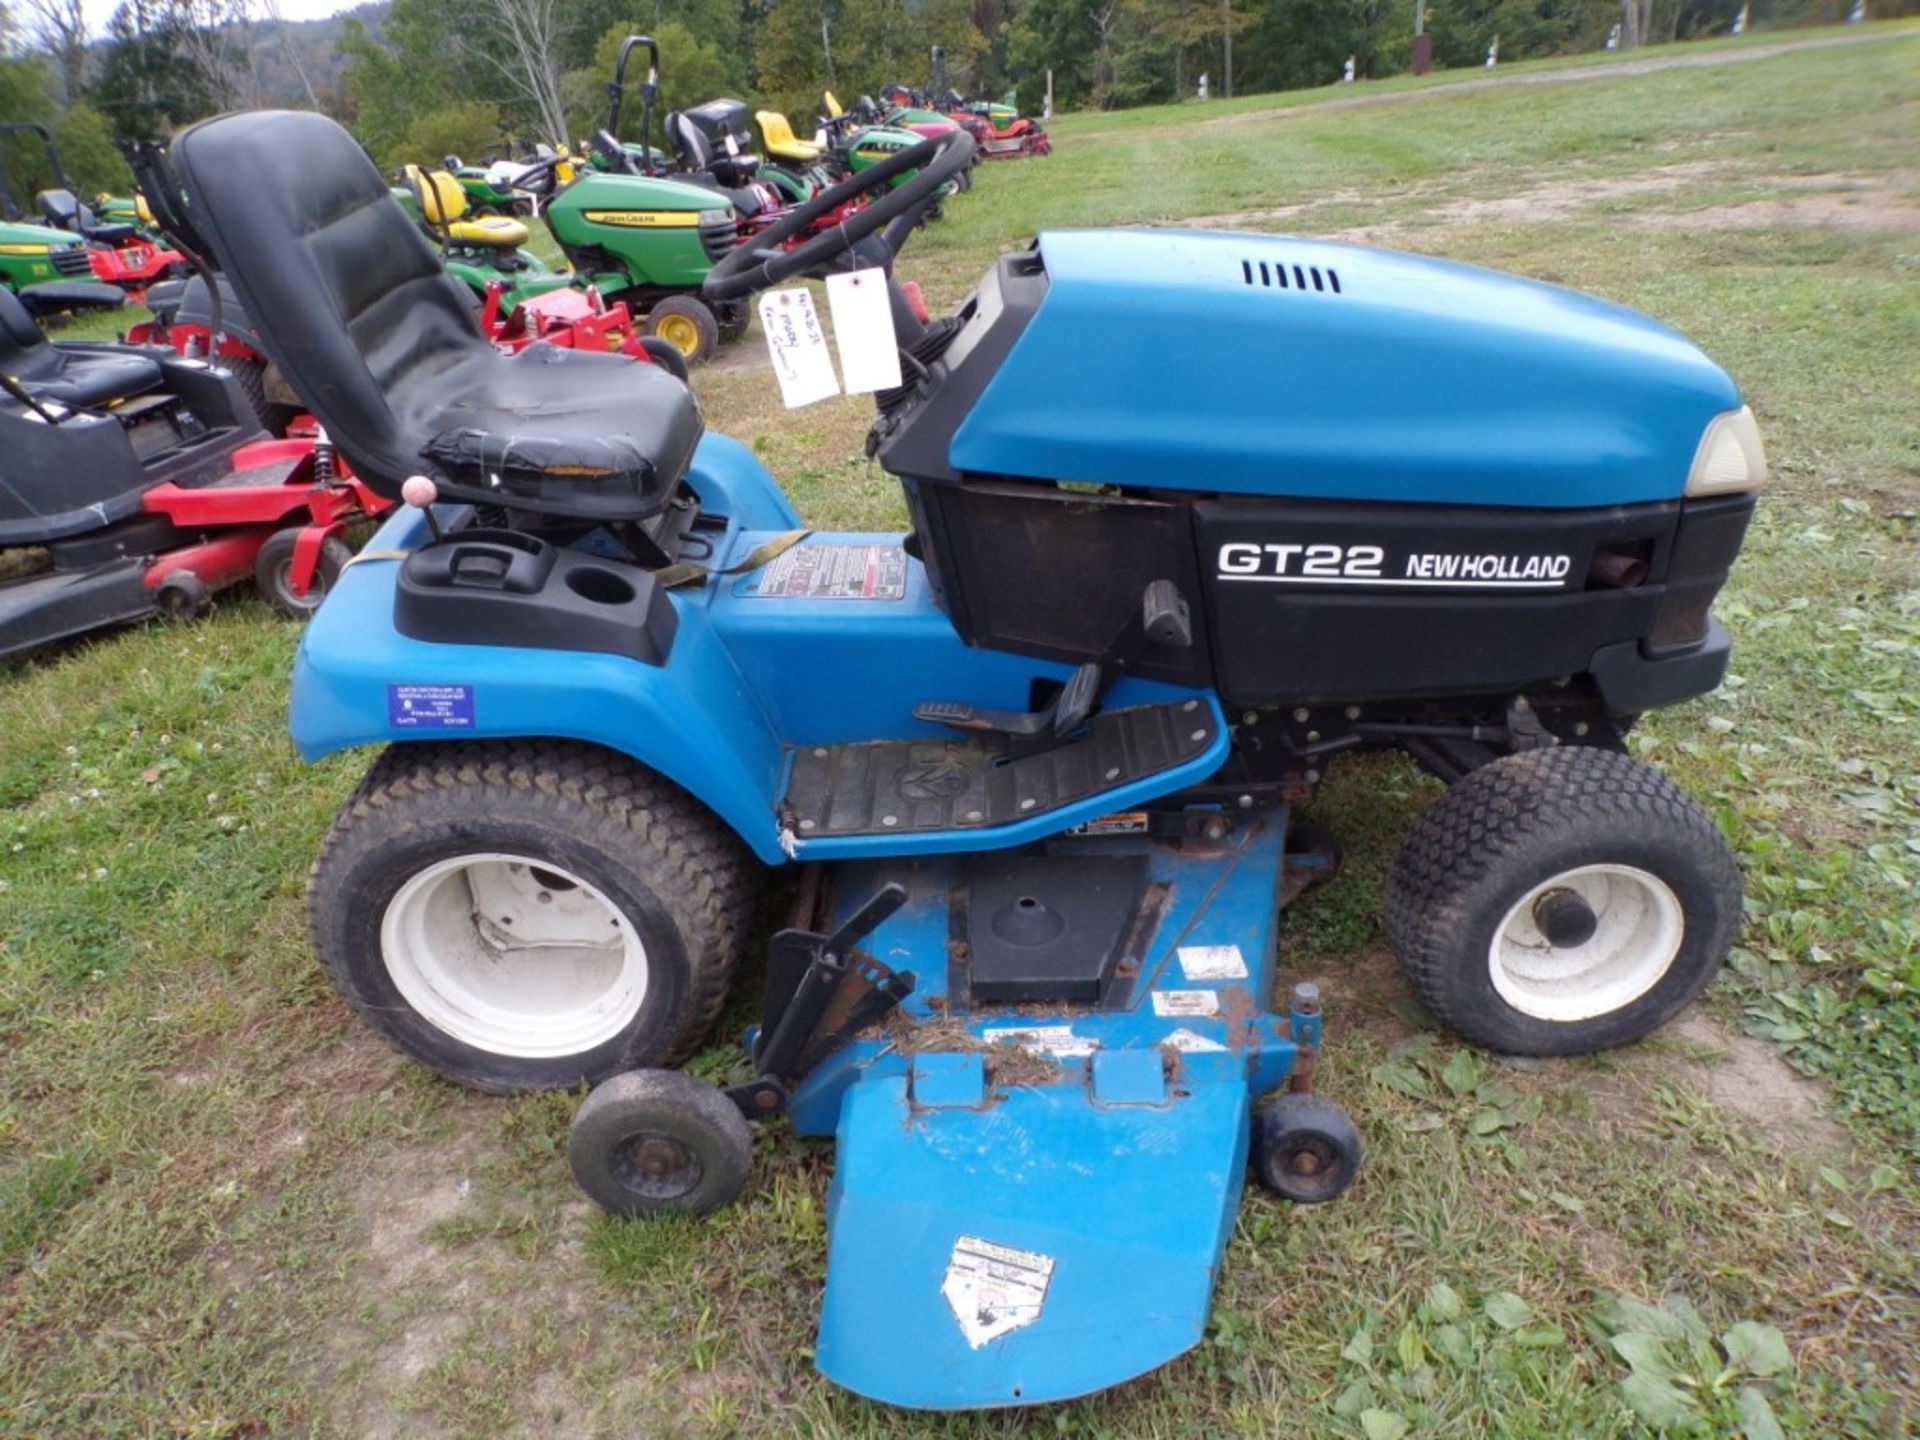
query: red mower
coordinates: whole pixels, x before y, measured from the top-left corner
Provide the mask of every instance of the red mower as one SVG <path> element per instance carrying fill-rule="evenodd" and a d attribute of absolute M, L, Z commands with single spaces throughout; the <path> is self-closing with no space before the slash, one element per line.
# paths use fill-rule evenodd
<path fill-rule="evenodd" d="M 265 437 L 247 391 L 232 371 L 157 345 L 50 343 L 12 293 L 0 290 L 0 656 L 158 613 L 187 617 L 205 612 L 215 591 L 250 578 L 274 608 L 298 618 L 315 610 L 351 558 L 344 532 L 351 523 L 390 507 L 352 475 L 316 426 L 277 440 Z"/>
<path fill-rule="evenodd" d="M 54 139 L 46 127 L 32 123 L 0 124 L 0 136 L 25 135 L 38 139 L 53 185 L 35 195 L 40 222 L 83 238 L 94 279 L 123 289 L 134 301 L 144 301 L 148 286 L 186 271 L 185 257 L 142 227 L 152 222 L 140 197 L 114 203 L 127 208 L 138 223 L 104 220 L 93 207 L 79 200 L 66 175 Z M 20 218 L 20 207 L 0 183 L 0 209 L 8 219 Z"/>

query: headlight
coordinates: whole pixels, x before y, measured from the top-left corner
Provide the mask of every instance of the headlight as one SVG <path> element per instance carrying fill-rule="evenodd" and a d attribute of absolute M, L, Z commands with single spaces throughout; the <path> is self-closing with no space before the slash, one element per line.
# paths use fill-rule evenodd
<path fill-rule="evenodd" d="M 698 224 L 704 227 L 716 227 L 732 222 L 735 217 L 732 208 L 700 211 L 698 215 Z"/>
<path fill-rule="evenodd" d="M 1688 476 L 1685 493 L 1689 496 L 1704 496 L 1753 490 L 1761 486 L 1767 478 L 1767 464 L 1758 426 L 1750 407 L 1744 405 L 1740 410 L 1723 413 L 1711 421 L 1701 439 Z"/>
<path fill-rule="evenodd" d="M 34 243 L 9 243 L 0 245 L 0 255 L 13 256 L 44 256 L 50 254 L 54 247 L 48 244 Z"/>

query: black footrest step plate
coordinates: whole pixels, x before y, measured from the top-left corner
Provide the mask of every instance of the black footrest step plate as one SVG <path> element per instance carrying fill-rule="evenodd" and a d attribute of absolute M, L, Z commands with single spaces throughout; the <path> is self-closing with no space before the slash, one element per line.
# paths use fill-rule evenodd
<path fill-rule="evenodd" d="M 1006 761 L 992 737 L 855 742 L 831 746 L 795 746 L 787 800 L 799 838 L 983 828 L 1012 824 L 1114 790 L 1191 760 L 1214 742 L 1215 722 L 1212 708 L 1197 699 L 1104 712 L 1094 717 L 1081 738 L 1039 754 Z"/>

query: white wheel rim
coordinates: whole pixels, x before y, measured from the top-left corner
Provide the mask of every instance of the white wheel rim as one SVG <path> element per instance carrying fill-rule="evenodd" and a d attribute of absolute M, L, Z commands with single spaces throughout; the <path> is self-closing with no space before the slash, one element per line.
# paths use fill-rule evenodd
<path fill-rule="evenodd" d="M 584 1053 L 623 1033 L 644 1004 L 649 974 L 645 947 L 631 922 L 599 889 L 552 863 L 506 853 L 470 853 L 439 862 L 412 875 L 388 904 L 381 926 L 381 945 L 388 974 L 406 1002 L 428 1023 L 458 1041 L 491 1054 L 522 1058 L 551 1058 Z"/>
<path fill-rule="evenodd" d="M 1676 894 L 1660 877 L 1636 867 L 1602 864 L 1567 870 L 1534 887 L 1511 907 L 1495 932 L 1489 951 L 1490 978 L 1497 994 L 1511 1007 L 1533 1018 L 1564 1024 L 1617 1012 L 1653 989 L 1672 967 L 1684 938 L 1684 915 Z M 1536 902 L 1553 890 L 1573 891 L 1592 911 L 1597 925 L 1592 936 L 1582 944 L 1554 946 L 1541 931 L 1535 917 Z"/>

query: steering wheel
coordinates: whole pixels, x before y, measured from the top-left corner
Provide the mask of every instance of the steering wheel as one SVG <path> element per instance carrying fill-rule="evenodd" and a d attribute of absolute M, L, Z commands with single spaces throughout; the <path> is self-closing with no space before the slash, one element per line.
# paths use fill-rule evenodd
<path fill-rule="evenodd" d="M 605 160 L 605 169 L 611 173 L 638 175 L 644 173 L 634 158 L 611 132 L 603 127 L 596 130 L 591 138 L 592 148 Z"/>
<path fill-rule="evenodd" d="M 958 128 L 887 156 L 877 164 L 823 190 L 790 211 L 754 239 L 731 250 L 712 269 L 701 287 L 705 299 L 716 302 L 734 301 L 798 275 L 821 268 L 878 233 L 891 256 L 898 254 L 923 207 L 973 160 L 975 146 L 971 136 Z M 919 172 L 909 182 L 790 251 L 783 245 L 852 200 L 884 189 L 898 175 L 917 168 Z"/>
<path fill-rule="evenodd" d="M 555 189 L 555 173 L 560 160 L 557 155 L 533 160 L 514 171 L 506 180 L 513 189 L 522 191 L 539 198 L 549 197 Z"/>

